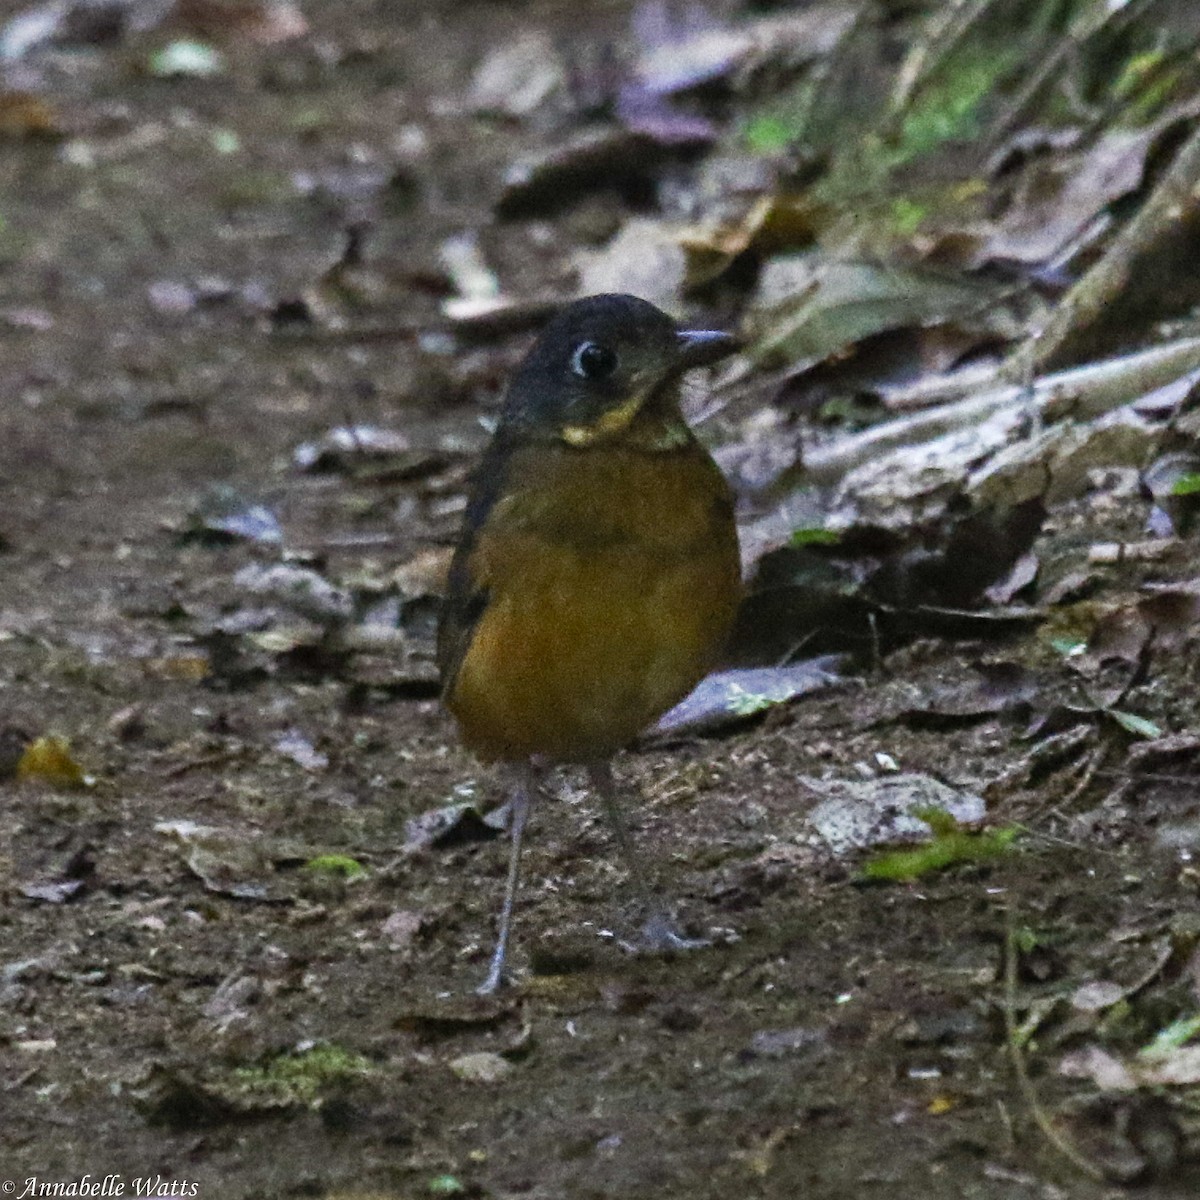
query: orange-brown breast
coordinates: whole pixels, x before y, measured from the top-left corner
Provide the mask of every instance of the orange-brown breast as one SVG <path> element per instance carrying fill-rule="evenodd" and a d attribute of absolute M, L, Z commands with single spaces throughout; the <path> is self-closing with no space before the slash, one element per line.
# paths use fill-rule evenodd
<path fill-rule="evenodd" d="M 458 720 L 466 744 L 484 759 L 513 760 L 539 754 L 555 761 L 581 761 L 609 756 L 690 691 L 715 661 L 729 632 L 740 594 L 740 568 L 730 492 L 716 465 L 698 443 L 692 441 L 660 453 L 613 444 L 582 451 L 544 443 L 517 451 L 508 465 L 505 491 L 477 535 L 467 566 L 472 585 L 486 590 L 486 604 L 447 688 L 445 701 Z"/>

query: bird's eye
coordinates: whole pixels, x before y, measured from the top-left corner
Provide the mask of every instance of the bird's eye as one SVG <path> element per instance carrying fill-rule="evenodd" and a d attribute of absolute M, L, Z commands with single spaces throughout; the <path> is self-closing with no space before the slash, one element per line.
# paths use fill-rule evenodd
<path fill-rule="evenodd" d="M 571 363 L 572 372 L 582 378 L 595 381 L 608 377 L 615 371 L 617 364 L 617 357 L 614 351 L 594 342 L 584 342 L 575 349 Z"/>

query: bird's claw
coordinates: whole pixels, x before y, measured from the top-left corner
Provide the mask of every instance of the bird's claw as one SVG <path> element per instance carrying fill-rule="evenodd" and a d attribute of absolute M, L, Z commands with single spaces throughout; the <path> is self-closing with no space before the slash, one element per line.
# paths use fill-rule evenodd
<path fill-rule="evenodd" d="M 505 981 L 502 975 L 489 973 L 488 977 L 479 985 L 474 990 L 474 995 L 482 997 L 488 997 L 496 995 L 504 985 Z"/>
<path fill-rule="evenodd" d="M 638 939 L 634 942 L 623 942 L 622 946 L 627 952 L 647 954 L 665 954 L 692 951 L 706 948 L 712 945 L 711 940 L 706 938 L 691 938 L 680 933 L 669 919 L 663 914 L 657 914 L 649 919 L 643 926 Z"/>

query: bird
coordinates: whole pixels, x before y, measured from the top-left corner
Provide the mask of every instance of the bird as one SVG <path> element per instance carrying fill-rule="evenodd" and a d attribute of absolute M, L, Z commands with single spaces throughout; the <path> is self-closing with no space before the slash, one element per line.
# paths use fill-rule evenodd
<path fill-rule="evenodd" d="M 650 912 L 642 936 L 654 948 L 689 946 L 654 899 L 646 872 L 626 828 L 611 758 L 690 692 L 719 660 L 732 626 L 743 590 L 733 491 L 718 466 L 685 421 L 680 405 L 682 376 L 717 362 L 737 349 L 737 338 L 725 332 L 683 330 L 661 308 L 633 295 L 598 294 L 570 302 L 546 324 L 512 375 L 494 432 L 474 476 L 439 615 L 437 650 L 443 704 L 455 718 L 462 742 L 480 761 L 505 765 L 511 777 L 509 865 L 494 952 L 480 994 L 501 988 L 518 886 L 523 835 L 543 774 L 557 765 L 581 765 L 602 806 L 633 883 Z"/>

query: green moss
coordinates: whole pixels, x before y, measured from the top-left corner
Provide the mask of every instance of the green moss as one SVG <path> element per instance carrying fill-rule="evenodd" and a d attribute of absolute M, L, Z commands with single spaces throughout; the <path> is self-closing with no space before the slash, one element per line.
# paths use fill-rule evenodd
<path fill-rule="evenodd" d="M 1012 66 L 1011 57 L 1002 53 L 972 62 L 965 62 L 944 78 L 932 82 L 918 94 L 902 121 L 898 140 L 891 152 L 891 166 L 898 166 L 928 153 L 949 141 L 970 141 L 981 133 L 980 112 L 983 101 L 991 94 L 999 80 Z"/>
<path fill-rule="evenodd" d="M 784 116 L 767 114 L 752 118 L 745 127 L 743 134 L 747 147 L 754 153 L 766 155 L 774 154 L 786 149 L 795 137 L 795 131 L 792 124 Z"/>
<path fill-rule="evenodd" d="M 1028 926 L 1021 926 L 1014 931 L 1013 938 L 1013 943 L 1019 953 L 1027 955 L 1040 946 L 1046 944 L 1049 940 Z"/>
<path fill-rule="evenodd" d="M 364 877 L 367 873 L 366 868 L 355 859 L 348 856 L 333 854 L 325 854 L 313 858 L 305 863 L 305 869 L 313 872 L 337 876 L 349 881 Z"/>
<path fill-rule="evenodd" d="M 929 210 L 927 206 L 920 204 L 906 197 L 897 197 L 892 203 L 891 207 L 892 223 L 895 230 L 900 236 L 910 236 L 916 232 L 929 215 Z"/>
<path fill-rule="evenodd" d="M 808 138 L 816 93 L 813 79 L 807 78 L 790 87 L 761 107 L 742 127 L 742 137 L 748 149 L 755 153 L 770 155 L 779 153 Z"/>
<path fill-rule="evenodd" d="M 1146 52 L 1136 53 L 1130 56 L 1117 76 L 1112 86 L 1113 95 L 1118 99 L 1130 99 L 1145 86 L 1147 81 L 1166 62 L 1166 54 L 1162 49 L 1156 48 Z"/>
<path fill-rule="evenodd" d="M 798 529 L 791 534 L 790 544 L 794 547 L 799 547 L 815 545 L 837 545 L 840 539 L 840 535 L 837 531 L 815 527 Z"/>
<path fill-rule="evenodd" d="M 864 865 L 862 875 L 870 880 L 911 881 L 936 871 L 960 864 L 989 861 L 1009 852 L 1019 832 L 1017 825 L 975 833 L 964 830 L 950 814 L 941 809 L 925 808 L 914 813 L 929 825 L 934 835 L 930 842 L 917 848 L 882 852 L 871 857 Z"/>
<path fill-rule="evenodd" d="M 371 1064 L 362 1056 L 332 1044 L 321 1044 L 298 1054 L 282 1055 L 261 1066 L 238 1068 L 233 1073 L 233 1078 L 242 1089 L 282 1105 L 293 1104 L 311 1105 L 323 1087 L 342 1079 L 365 1076 L 372 1072 Z"/>

